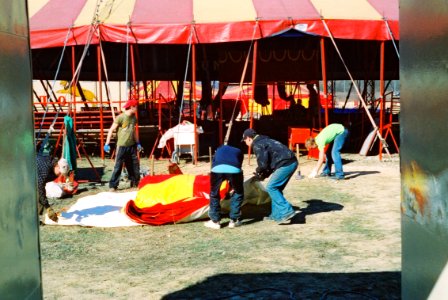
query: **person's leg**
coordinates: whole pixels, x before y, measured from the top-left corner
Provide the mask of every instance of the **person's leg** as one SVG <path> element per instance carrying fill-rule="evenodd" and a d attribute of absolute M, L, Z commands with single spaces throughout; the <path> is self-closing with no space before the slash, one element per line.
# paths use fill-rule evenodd
<path fill-rule="evenodd" d="M 221 220 L 220 209 L 221 211 L 220 200 L 220 187 L 224 179 L 224 175 L 220 173 L 217 173 L 211 172 L 210 177 L 210 184 L 211 188 L 210 193 L 210 206 L 208 215 L 213 222 L 218 222 Z"/>
<path fill-rule="evenodd" d="M 118 147 L 118 151 L 116 152 L 116 156 L 114 169 L 111 178 L 109 182 L 109 188 L 117 189 L 119 184 L 120 176 L 122 171 L 122 167 L 124 159 L 125 153 L 124 149 L 122 149 L 126 147 Z"/>
<path fill-rule="evenodd" d="M 126 168 L 128 172 L 128 176 L 131 183 L 131 187 L 137 187 L 140 179 L 140 173 L 139 160 L 138 158 L 136 146 L 130 146 L 132 147 L 127 147 L 127 153 L 125 161 Z"/>
<path fill-rule="evenodd" d="M 285 199 L 283 195 L 282 190 L 286 183 L 287 183 L 297 167 L 297 163 L 282 167 L 276 170 L 271 176 L 270 180 L 266 186 L 266 190 L 271 198 L 271 213 L 270 217 L 275 221 L 280 221 L 286 216 L 294 212 L 292 205 Z"/>
<path fill-rule="evenodd" d="M 241 173 L 233 174 L 228 174 L 228 177 L 231 185 L 234 191 L 234 192 L 231 198 L 230 208 L 230 212 L 229 216 L 231 220 L 235 221 L 241 218 L 241 207 L 244 197 L 244 191 L 243 184 L 244 180 L 243 176 L 243 172 L 239 172 Z"/>
<path fill-rule="evenodd" d="M 326 154 L 326 159 L 322 173 L 322 175 L 326 175 L 330 176 L 331 172 L 331 168 L 333 163 L 332 155 L 331 155 L 333 147 L 333 142 L 329 144 L 325 154 Z"/>
<path fill-rule="evenodd" d="M 343 170 L 342 160 L 341 157 L 340 153 L 347 138 L 348 134 L 348 130 L 346 128 L 343 133 L 339 134 L 335 139 L 333 143 L 333 148 L 331 154 L 333 160 L 335 165 L 335 177 L 338 179 L 343 179 L 345 176 Z"/>

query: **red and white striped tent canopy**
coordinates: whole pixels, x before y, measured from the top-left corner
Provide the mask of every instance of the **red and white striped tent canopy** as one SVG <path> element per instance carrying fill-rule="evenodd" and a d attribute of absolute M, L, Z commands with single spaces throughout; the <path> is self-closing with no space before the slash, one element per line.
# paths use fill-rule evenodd
<path fill-rule="evenodd" d="M 245 41 L 272 36 L 293 29 L 316 35 L 328 36 L 324 21 L 335 38 L 363 40 L 382 40 L 399 39 L 398 8 L 398 0 L 119 0 L 28 0 L 30 25 L 31 45 L 33 49 L 40 48 L 59 47 L 65 45 L 81 45 L 89 43 L 96 44 L 100 39 L 107 42 L 153 44 L 221 43 L 226 42 Z"/>

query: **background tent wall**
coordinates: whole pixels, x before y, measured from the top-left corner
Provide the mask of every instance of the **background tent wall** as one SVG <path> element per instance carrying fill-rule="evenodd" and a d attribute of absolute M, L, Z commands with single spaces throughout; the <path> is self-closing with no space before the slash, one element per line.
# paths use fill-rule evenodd
<path fill-rule="evenodd" d="M 448 233 L 448 193 L 447 124 L 448 108 L 446 99 L 448 92 L 447 52 L 448 34 L 445 28 L 440 26 L 440 22 L 448 18 L 445 0 L 427 0 L 424 5 L 418 0 L 401 1 L 400 14 L 402 39 L 401 46 L 401 68 L 400 72 L 401 82 L 402 110 L 400 123 L 401 141 L 402 217 L 402 299 L 428 299 L 428 295 L 433 292 L 433 299 L 448 299 L 447 289 Z"/>
<path fill-rule="evenodd" d="M 320 49 L 320 37 L 306 36 L 292 36 L 286 35 L 259 40 L 258 50 L 259 56 L 257 66 L 257 82 L 322 80 Z M 135 52 L 139 54 L 136 59 L 136 80 L 182 80 L 185 73 L 188 45 L 169 45 L 139 44 L 134 46 Z M 197 51 L 197 72 L 196 79 L 200 81 L 205 79 L 218 80 L 224 82 L 239 82 L 250 42 L 232 42 L 234 43 L 201 44 L 202 51 Z M 359 80 L 372 79 L 380 79 L 380 41 L 335 40 L 354 78 Z M 56 73 L 59 58 L 62 52 L 62 48 L 48 48 L 44 49 L 33 49 L 33 78 L 53 80 Z M 102 46 L 106 60 L 111 63 L 107 66 L 109 81 L 124 81 L 126 76 L 126 44 L 102 42 Z M 327 80 L 345 80 L 349 78 L 338 56 L 330 42 L 326 42 Z M 398 59 L 392 43 L 388 40 L 385 44 L 385 80 L 398 79 Z M 84 60 L 79 80 L 90 81 L 97 81 L 97 65 L 94 47 L 92 45 Z M 71 65 L 71 55 L 68 50 L 64 55 L 63 61 L 57 80 L 71 80 L 72 76 Z M 85 46 L 76 46 L 76 61 L 78 61 Z M 247 72 L 243 82 L 251 83 L 251 72 Z M 187 81 L 191 79 L 191 69 L 188 73 Z"/>
<path fill-rule="evenodd" d="M 38 231 L 36 188 L 35 152 L 33 139 L 32 83 L 30 58 L 29 53 L 28 22 L 26 12 L 26 1 L 18 1 L 0 0 L 0 57 L 1 70 L 0 75 L 0 96 L 1 100 L 0 121 L 1 134 L 0 139 L 0 188 L 1 192 L 0 203 L 0 238 L 1 242 L 0 251 L 0 299 L 42 299 L 42 294 Z"/>

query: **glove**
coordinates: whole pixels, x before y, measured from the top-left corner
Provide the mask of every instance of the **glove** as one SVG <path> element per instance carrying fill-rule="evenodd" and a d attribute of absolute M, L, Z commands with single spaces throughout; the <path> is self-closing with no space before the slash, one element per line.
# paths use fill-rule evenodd
<path fill-rule="evenodd" d="M 104 149 L 105 152 L 108 153 L 110 152 L 110 145 L 109 144 L 105 144 L 103 149 Z"/>
<path fill-rule="evenodd" d="M 137 150 L 138 152 L 142 152 L 143 150 L 143 148 L 139 142 L 137 144 Z"/>
<path fill-rule="evenodd" d="M 58 221 L 58 217 L 55 211 L 50 207 L 48 207 L 47 210 L 47 214 L 49 218 L 53 221 L 57 223 Z"/>
<path fill-rule="evenodd" d="M 312 171 L 308 176 L 308 178 L 315 178 L 317 175 L 317 171 L 318 170 L 314 169 Z"/>

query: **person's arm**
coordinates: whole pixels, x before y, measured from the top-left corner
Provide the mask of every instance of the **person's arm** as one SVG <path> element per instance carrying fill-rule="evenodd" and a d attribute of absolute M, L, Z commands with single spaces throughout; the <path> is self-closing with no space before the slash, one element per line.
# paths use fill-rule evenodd
<path fill-rule="evenodd" d="M 114 122 L 110 128 L 107 135 L 106 143 L 105 143 L 106 145 L 110 144 L 110 141 L 112 137 L 113 132 L 118 128 L 118 124 Z"/>
<path fill-rule="evenodd" d="M 319 156 L 317 164 L 308 177 L 311 178 L 315 178 L 319 172 L 320 169 L 323 164 L 325 157 L 325 148 L 321 150 L 319 150 Z"/>

